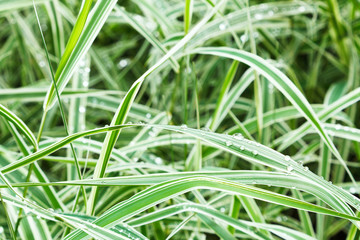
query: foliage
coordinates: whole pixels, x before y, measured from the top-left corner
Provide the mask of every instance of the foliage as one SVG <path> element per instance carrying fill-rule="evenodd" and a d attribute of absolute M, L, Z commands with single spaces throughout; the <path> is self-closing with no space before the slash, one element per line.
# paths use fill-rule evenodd
<path fill-rule="evenodd" d="M 300 239 L 359 239 L 360 218 L 357 213 L 360 209 L 359 188 L 360 133 L 359 26 L 360 7 L 358 1 L 330 0 L 304 1 L 190 0 L 84 1 L 66 0 L 0 0 L 0 150 L 0 239 Z"/>

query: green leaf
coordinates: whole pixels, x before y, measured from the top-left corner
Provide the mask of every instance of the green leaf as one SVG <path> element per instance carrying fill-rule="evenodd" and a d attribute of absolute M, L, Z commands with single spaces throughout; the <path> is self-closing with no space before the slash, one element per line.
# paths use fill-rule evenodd
<path fill-rule="evenodd" d="M 73 34 L 68 45 L 66 53 L 62 58 L 63 59 L 60 63 L 55 75 L 55 80 L 58 88 L 59 94 L 61 94 L 74 72 L 79 61 L 85 56 L 105 22 L 107 18 L 117 1 L 113 0 L 107 1 L 98 1 L 89 15 L 89 19 L 85 27 L 84 26 L 92 0 L 87 0 L 80 14 L 81 18 L 77 22 L 74 29 Z M 48 92 L 43 105 L 45 113 L 52 108 L 56 101 L 56 97 L 54 85 L 52 84 Z"/>
<path fill-rule="evenodd" d="M 32 132 L 26 125 L 23 121 L 8 109 L 4 106 L 1 103 L 0 106 L 0 115 L 13 124 L 30 142 L 33 146 L 35 150 L 38 148 L 36 139 L 33 133 Z"/>
<path fill-rule="evenodd" d="M 285 97 L 296 107 L 316 130 L 321 138 L 329 148 L 336 158 L 341 162 L 354 184 L 356 184 L 355 180 L 352 175 L 345 162 L 342 158 L 337 149 L 324 128 L 318 117 L 307 100 L 288 77 L 279 70 L 258 56 L 244 51 L 225 47 L 211 47 L 207 48 L 199 48 L 191 52 L 193 53 L 215 55 L 215 56 L 224 57 L 242 62 L 250 66 L 266 77 L 278 90 L 282 92 Z"/>
<path fill-rule="evenodd" d="M 351 220 L 359 221 L 360 219 L 356 217 L 318 206 L 299 200 L 287 196 L 274 193 L 258 188 L 221 179 L 209 177 L 188 177 L 163 183 L 153 186 L 118 204 L 107 211 L 93 222 L 95 224 L 104 227 L 110 227 L 135 215 L 145 210 L 150 207 L 180 194 L 196 189 L 210 189 L 222 191 L 225 191 L 232 194 L 238 194 L 282 205 L 323 214 L 345 218 Z M 80 239 L 86 236 L 81 230 L 76 230 L 65 239 L 69 240 Z"/>

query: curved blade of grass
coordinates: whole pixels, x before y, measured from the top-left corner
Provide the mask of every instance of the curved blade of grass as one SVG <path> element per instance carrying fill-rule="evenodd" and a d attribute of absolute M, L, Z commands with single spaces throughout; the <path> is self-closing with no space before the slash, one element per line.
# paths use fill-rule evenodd
<path fill-rule="evenodd" d="M 36 150 L 38 147 L 36 139 L 33 133 L 32 132 L 23 121 L 8 109 L 4 106 L 1 103 L 0 105 L 0 115 L 13 124 L 30 142 L 36 151 Z"/>
<path fill-rule="evenodd" d="M 42 208 L 33 203 L 26 200 L 24 201 L 18 198 L 16 198 L 7 194 L 2 194 L 4 201 L 9 204 L 25 210 L 25 211 L 35 215 L 40 218 L 43 218 L 52 221 L 69 225 L 76 229 L 81 229 L 86 232 L 91 236 L 101 239 L 148 239 L 133 228 L 122 224 L 118 224 L 117 227 L 118 231 L 109 230 L 99 226 L 91 223 L 87 221 L 82 220 L 78 217 L 70 216 L 67 214 L 63 214 Z"/>
<path fill-rule="evenodd" d="M 107 1 L 98 1 L 94 7 L 92 12 L 90 12 L 88 22 L 84 28 L 84 25 L 88 15 L 88 12 L 91 6 L 92 0 L 87 0 L 86 3 L 81 11 L 81 19 L 80 19 L 76 29 L 74 27 L 74 36 L 69 45 L 69 50 L 66 56 L 66 61 L 61 62 L 55 75 L 55 80 L 59 90 L 59 94 L 61 94 L 71 77 L 74 71 L 76 66 L 80 60 L 86 54 L 105 22 L 107 18 L 117 1 L 113 0 Z M 56 101 L 56 97 L 54 85 L 52 85 L 49 90 L 43 105 L 45 113 L 52 108 Z"/>
<path fill-rule="evenodd" d="M 307 100 L 290 79 L 283 73 L 263 59 L 253 54 L 243 51 L 225 47 L 211 47 L 207 48 L 198 48 L 191 53 L 206 54 L 229 58 L 243 62 L 255 69 L 261 74 L 265 76 L 278 90 L 282 92 L 287 99 L 297 108 L 316 130 L 334 155 L 341 163 L 345 169 L 355 186 L 356 182 L 346 164 L 331 139 L 326 132 L 318 117 Z"/>
<path fill-rule="evenodd" d="M 333 194 L 328 194 L 328 198 L 332 198 L 332 195 L 338 196 L 345 201 L 349 202 L 353 206 L 358 208 L 359 200 L 354 198 L 351 194 L 342 190 L 323 180 L 297 164 L 292 162 L 286 161 L 283 155 L 265 147 L 256 144 L 249 141 L 245 141 L 228 136 L 194 129 L 184 129 L 174 126 L 162 126 L 160 127 L 169 130 L 182 132 L 194 136 L 219 147 L 222 149 L 240 156 L 248 160 L 252 161 L 286 171 L 290 165 L 293 170 L 293 172 L 312 181 Z M 74 134 L 35 153 L 10 164 L 0 169 L 5 173 L 9 172 L 26 165 L 39 159 L 42 157 L 46 156 L 74 140 L 81 137 L 106 131 L 113 131 L 125 127 L 134 125 L 124 125 L 120 126 L 117 126 L 91 130 L 81 133 Z M 332 206 L 339 210 L 349 213 L 352 211 L 339 202 Z M 227 142 L 232 142 L 232 146 L 227 146 Z M 234 145 L 240 146 L 244 146 L 244 150 Z M 253 155 L 255 151 L 258 155 L 257 156 Z"/>
<path fill-rule="evenodd" d="M 224 135 L 193 129 L 186 128 L 186 129 L 174 126 L 155 126 L 168 130 L 182 132 L 203 140 L 226 151 L 230 152 L 250 161 L 269 166 L 283 171 L 287 171 L 291 165 L 292 172 L 312 182 L 312 185 L 317 185 L 317 188 L 323 188 L 328 192 L 326 198 L 334 200 L 333 204 L 328 203 L 333 207 L 340 211 L 344 211 L 351 214 L 351 210 L 341 201 L 345 201 L 357 208 L 360 201 L 347 192 L 334 186 L 328 182 L 313 174 L 306 169 L 291 160 L 290 161 L 283 155 L 273 150 L 251 141 Z M 72 135 L 33 154 L 10 164 L 0 169 L 5 173 L 9 172 L 26 165 L 48 155 L 72 141 L 81 137 L 106 131 L 113 131 L 125 127 L 135 125 L 122 125 L 92 130 Z M 232 144 L 228 146 L 229 142 Z M 335 199 L 332 197 L 337 196 Z"/>
<path fill-rule="evenodd" d="M 238 182 L 244 184 L 256 184 L 268 186 L 269 185 L 294 189 L 298 189 L 309 193 L 317 197 L 333 208 L 338 209 L 343 209 L 340 207 L 342 203 L 338 200 L 336 195 L 329 194 L 327 189 L 316 185 L 314 182 L 304 179 L 299 180 L 299 176 L 291 175 L 282 173 L 259 171 L 243 171 L 245 170 L 238 171 L 232 170 L 234 171 L 209 171 L 187 172 L 156 174 L 133 176 L 113 177 L 98 179 L 96 180 L 92 179 L 76 180 L 63 182 L 43 183 L 14 183 L 12 187 L 23 187 L 46 186 L 69 186 L 73 185 L 88 186 L 127 186 L 150 185 L 159 184 L 163 182 L 181 178 L 196 177 L 194 176 L 215 177 Z M 6 188 L 7 185 L 0 185 L 0 188 Z"/>
<path fill-rule="evenodd" d="M 344 109 L 352 105 L 360 100 L 360 88 L 358 88 L 345 95 L 322 110 L 318 115 L 320 120 L 324 122 Z M 285 149 L 292 144 L 304 136 L 308 132 L 311 127 L 310 122 L 305 123 L 294 131 L 288 133 L 275 141 L 275 144 L 281 142 L 283 143 L 279 147 L 280 151 Z"/>
<path fill-rule="evenodd" d="M 233 194 L 238 194 L 261 200 L 294 208 L 334 216 L 345 218 L 351 220 L 360 221 L 360 218 L 342 213 L 315 205 L 296 199 L 254 187 L 225 180 L 209 177 L 188 177 L 167 182 L 155 185 L 116 205 L 107 211 L 93 222 L 95 224 L 104 227 L 110 227 L 135 215 L 159 203 L 194 189 L 210 189 L 224 191 Z M 81 230 L 76 230 L 65 238 L 68 240 L 81 239 L 86 236 Z"/>
<path fill-rule="evenodd" d="M 235 136 L 230 136 L 188 128 L 166 125 L 168 126 L 152 126 L 155 127 L 160 127 L 164 129 L 178 132 L 182 132 L 200 139 L 221 149 L 241 157 L 249 161 L 272 167 L 289 173 L 293 173 L 311 181 L 319 187 L 323 187 L 333 194 L 350 204 L 357 209 L 360 208 L 360 200 L 342 189 L 339 188 L 319 177 L 300 164 L 292 160 L 291 158 L 258 143 L 245 139 L 241 136 L 233 135 Z M 350 210 L 347 206 L 343 205 L 340 208 Z"/>
<path fill-rule="evenodd" d="M 116 125 L 123 124 L 126 120 L 128 113 L 135 98 L 142 84 L 146 77 L 161 65 L 165 62 L 187 43 L 200 29 L 216 12 L 221 5 L 225 2 L 223 0 L 218 3 L 217 7 L 213 8 L 210 12 L 206 14 L 204 18 L 180 41 L 164 56 L 154 65 L 149 69 L 137 80 L 133 84 L 120 104 L 112 120 L 111 125 Z M 115 131 L 108 134 L 106 136 L 97 166 L 95 168 L 93 178 L 95 179 L 103 177 L 112 151 L 119 136 L 121 130 Z M 87 212 L 88 216 L 92 214 L 95 208 L 95 199 L 97 191 L 97 187 L 93 187 L 89 198 Z"/>
<path fill-rule="evenodd" d="M 13 171 L 19 168 L 27 165 L 42 158 L 43 157 L 48 155 L 52 153 L 66 145 L 79 138 L 90 135 L 102 133 L 106 131 L 114 131 L 118 130 L 122 128 L 132 126 L 130 125 L 119 125 L 121 126 L 116 126 L 100 128 L 74 134 L 67 137 L 58 142 L 55 143 L 32 154 L 5 166 L 0 169 L 1 172 L 6 173 Z"/>
<path fill-rule="evenodd" d="M 225 224 L 232 226 L 240 231 L 245 233 L 254 238 L 261 239 L 271 239 L 263 235 L 258 233 L 255 228 L 259 228 L 263 230 L 268 230 L 273 232 L 278 235 L 277 231 L 273 231 L 278 227 L 282 230 L 282 236 L 286 239 L 315 239 L 310 236 L 300 232 L 284 227 L 268 224 L 255 224 L 251 222 L 247 221 L 234 219 L 216 210 L 211 207 L 193 203 L 182 203 L 165 208 L 153 213 L 147 214 L 133 220 L 128 221 L 127 223 L 133 226 L 139 226 L 163 219 L 183 212 L 191 212 L 199 214 L 210 217 L 216 219 Z"/>

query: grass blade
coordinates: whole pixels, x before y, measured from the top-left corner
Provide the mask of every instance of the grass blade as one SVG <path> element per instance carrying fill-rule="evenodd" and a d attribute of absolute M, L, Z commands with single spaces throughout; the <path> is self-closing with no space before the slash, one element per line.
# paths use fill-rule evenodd
<path fill-rule="evenodd" d="M 315 128 L 319 135 L 337 159 L 341 162 L 354 184 L 356 184 L 355 180 L 352 175 L 345 162 L 342 158 L 337 149 L 324 128 L 318 117 L 307 100 L 303 95 L 286 75 L 256 55 L 244 51 L 228 48 L 211 47 L 207 48 L 199 48 L 192 53 L 207 54 L 229 58 L 243 62 L 255 69 L 261 74 L 265 76 L 275 87 L 281 91 L 284 95 L 303 115 L 311 124 Z"/>
<path fill-rule="evenodd" d="M 10 122 L 16 126 L 19 131 L 24 135 L 33 146 L 35 150 L 38 148 L 36 139 L 33 133 L 32 132 L 26 125 L 23 121 L 8 109 L 4 106 L 1 103 L 0 106 L 0 115 Z"/>

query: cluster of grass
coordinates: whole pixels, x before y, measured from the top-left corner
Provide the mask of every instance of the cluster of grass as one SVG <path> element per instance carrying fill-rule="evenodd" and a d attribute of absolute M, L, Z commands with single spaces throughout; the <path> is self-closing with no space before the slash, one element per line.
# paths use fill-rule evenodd
<path fill-rule="evenodd" d="M 248 0 L 139 0 L 130 1 L 103 0 L 0 0 L 0 239 L 238 239 L 360 239 L 360 227 L 359 171 L 360 163 L 360 78 L 360 3 L 355 0 L 274 1 Z"/>

